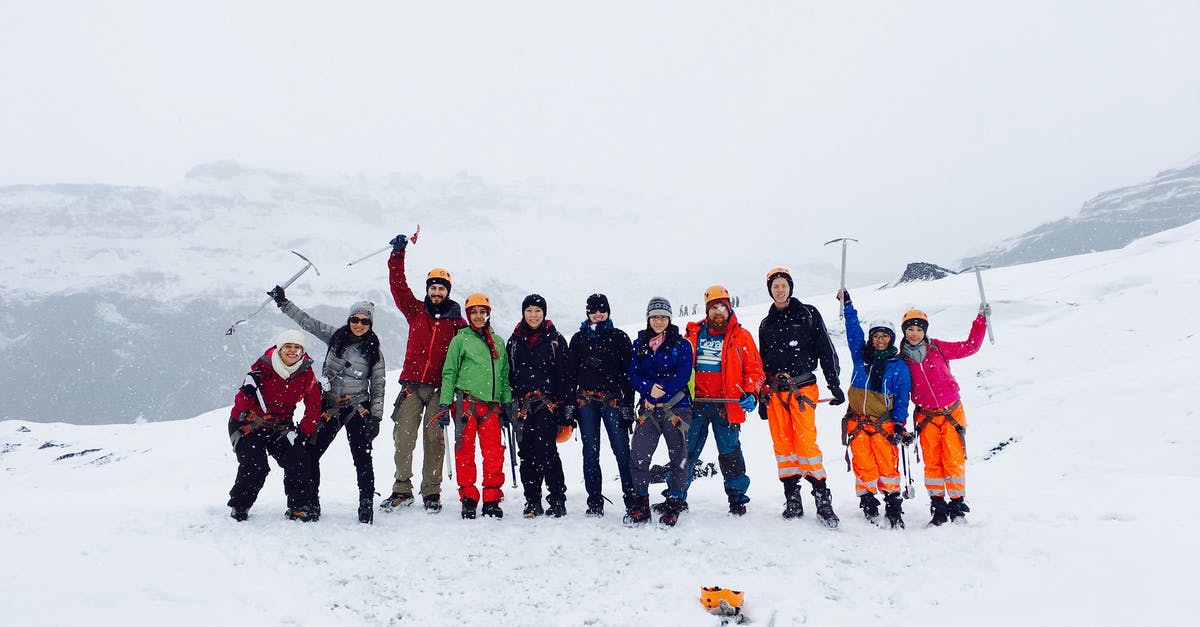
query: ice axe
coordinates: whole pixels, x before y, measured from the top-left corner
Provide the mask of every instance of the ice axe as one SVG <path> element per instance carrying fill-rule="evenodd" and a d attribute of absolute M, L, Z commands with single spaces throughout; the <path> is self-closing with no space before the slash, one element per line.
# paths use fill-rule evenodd
<path fill-rule="evenodd" d="M 984 264 L 978 264 L 960 270 L 960 273 L 974 271 L 977 281 L 981 301 L 981 305 L 986 305 L 987 301 L 981 276 L 981 270 L 990 268 L 990 265 Z M 990 321 L 990 316 L 985 316 L 989 342 L 994 345 L 994 338 L 992 329 L 992 325 Z"/>
<path fill-rule="evenodd" d="M 910 467 L 909 452 L 909 444 L 901 444 L 903 472 L 906 482 L 903 491 L 903 499 L 910 499 L 916 497 L 916 491 Z"/>
<path fill-rule="evenodd" d="M 347 266 L 352 266 L 393 248 L 390 244 L 382 248 L 372 252 L 358 259 L 347 263 Z M 416 244 L 417 242 L 420 230 L 420 225 L 418 224 L 414 233 L 409 239 L 412 244 Z"/>
<path fill-rule="evenodd" d="M 286 289 L 292 284 L 311 267 L 319 276 L 319 271 L 313 263 L 306 257 L 295 251 L 289 251 L 304 260 L 306 265 L 283 283 L 279 286 Z M 269 304 L 273 301 L 273 298 L 268 298 L 255 311 L 244 318 L 236 321 L 230 326 L 224 335 L 233 335 L 236 326 L 245 323 Z"/>
<path fill-rule="evenodd" d="M 827 242 L 823 245 L 828 245 L 837 242 L 841 242 L 841 271 L 840 286 L 843 293 L 846 287 L 846 271 L 847 243 L 851 241 L 857 242 L 858 240 L 847 237 L 833 239 Z M 839 311 L 839 319 L 844 318 L 844 309 L 845 305 L 844 300 L 839 299 L 841 305 Z"/>

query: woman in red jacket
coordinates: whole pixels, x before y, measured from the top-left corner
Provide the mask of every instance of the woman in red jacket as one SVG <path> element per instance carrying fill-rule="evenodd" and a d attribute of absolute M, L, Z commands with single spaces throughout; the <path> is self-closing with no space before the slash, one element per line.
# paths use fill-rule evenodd
<path fill-rule="evenodd" d="M 315 432 L 321 412 L 321 388 L 311 367 L 313 362 L 304 351 L 304 337 L 299 331 L 289 330 L 279 334 L 275 346 L 268 349 L 250 368 L 249 381 L 237 391 L 228 427 L 230 437 L 238 462 L 238 470 L 228 503 L 233 520 L 245 521 L 270 470 L 267 460 L 269 454 L 284 471 L 284 484 L 289 520 L 315 521 L 320 515 L 312 507 L 311 461 L 302 443 Z M 304 416 L 298 427 L 292 419 L 296 406 L 301 400 L 305 406 Z"/>

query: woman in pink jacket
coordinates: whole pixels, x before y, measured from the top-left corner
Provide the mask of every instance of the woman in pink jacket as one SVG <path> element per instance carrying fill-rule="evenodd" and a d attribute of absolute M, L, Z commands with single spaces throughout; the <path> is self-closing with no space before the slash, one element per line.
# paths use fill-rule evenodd
<path fill-rule="evenodd" d="M 965 342 L 949 342 L 925 337 L 929 323 L 926 313 L 914 309 L 905 313 L 902 327 L 905 337 L 900 353 L 909 367 L 912 381 L 911 399 L 916 406 L 914 412 L 915 433 L 919 437 L 924 463 L 925 484 L 931 500 L 931 525 L 941 525 L 949 520 L 965 522 L 965 514 L 970 511 L 965 501 L 965 433 L 967 424 L 959 393 L 959 387 L 949 368 L 949 360 L 967 357 L 979 351 L 985 332 L 990 306 L 983 303 Z M 945 497 L 948 493 L 950 500 L 948 504 Z"/>

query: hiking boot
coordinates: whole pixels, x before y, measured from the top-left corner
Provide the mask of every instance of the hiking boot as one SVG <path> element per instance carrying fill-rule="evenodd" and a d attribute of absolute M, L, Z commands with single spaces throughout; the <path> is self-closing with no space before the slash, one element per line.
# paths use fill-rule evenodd
<path fill-rule="evenodd" d="M 315 511 L 312 507 L 300 507 L 287 510 L 286 516 L 288 520 L 295 520 L 303 522 L 314 522 L 318 520 L 320 516 L 319 511 Z"/>
<path fill-rule="evenodd" d="M 360 523 L 367 524 L 373 524 L 373 505 L 371 497 L 363 497 L 365 498 L 360 498 L 358 508 L 358 519 Z"/>
<path fill-rule="evenodd" d="M 817 515 L 823 524 L 831 529 L 839 526 L 840 520 L 835 513 L 832 506 L 832 498 L 830 490 L 826 487 L 817 488 L 815 485 L 812 492 L 816 502 L 816 509 Z M 820 481 L 821 485 L 824 486 L 824 481 Z"/>
<path fill-rule="evenodd" d="M 240 522 L 246 521 L 248 518 L 248 514 L 249 508 L 241 507 L 232 507 L 230 516 L 234 520 Z"/>
<path fill-rule="evenodd" d="M 389 497 L 383 500 L 380 504 L 380 509 L 389 512 L 396 508 L 411 506 L 414 501 L 414 496 L 410 493 L 403 493 L 393 492 Z"/>
<path fill-rule="evenodd" d="M 585 515 L 590 518 L 596 518 L 603 517 L 604 513 L 603 500 L 594 501 L 590 499 L 588 501 L 588 506 Z"/>
<path fill-rule="evenodd" d="M 476 511 L 477 501 L 465 498 L 461 500 L 462 506 L 462 519 L 476 519 Z"/>
<path fill-rule="evenodd" d="M 531 519 L 544 514 L 543 507 L 539 498 L 538 500 L 527 500 L 523 512 L 523 517 L 527 519 Z M 487 507 L 485 503 L 485 512 L 487 511 Z"/>
<path fill-rule="evenodd" d="M 943 496 L 931 497 L 930 507 L 931 519 L 928 525 L 936 526 L 940 526 L 948 521 L 948 509 L 947 504 Z"/>
<path fill-rule="evenodd" d="M 686 509 L 683 505 L 684 501 L 674 497 L 668 499 L 663 505 L 663 510 L 658 522 L 663 525 L 671 527 L 676 525 L 680 513 Z"/>
<path fill-rule="evenodd" d="M 423 496 L 423 506 L 426 513 L 434 514 L 439 513 L 442 509 L 442 505 L 439 494 L 434 494 L 430 495 Z"/>
<path fill-rule="evenodd" d="M 886 493 L 884 498 L 885 504 L 885 516 L 891 528 L 904 528 L 904 523 L 902 517 L 902 501 L 900 492 Z"/>
<path fill-rule="evenodd" d="M 785 504 L 785 508 L 782 514 L 782 518 L 789 520 L 799 518 L 803 516 L 803 508 L 802 501 L 798 499 L 788 499 Z"/>
<path fill-rule="evenodd" d="M 957 523 L 966 523 L 966 513 L 970 512 L 970 509 L 965 502 L 963 497 L 956 497 L 950 499 L 947 510 L 949 521 Z"/>
<path fill-rule="evenodd" d="M 636 499 L 631 507 L 623 519 L 623 523 L 629 526 L 633 526 L 643 524 L 649 521 L 651 516 L 650 512 L 649 497 L 644 496 Z"/>
<path fill-rule="evenodd" d="M 493 517 L 500 520 L 503 516 L 503 514 L 498 501 L 488 501 L 483 504 L 481 512 L 482 516 Z"/>
<path fill-rule="evenodd" d="M 549 500 L 549 506 L 546 512 L 550 517 L 559 518 L 566 516 L 567 512 L 565 506 L 565 498 L 553 498 Z"/>
<path fill-rule="evenodd" d="M 663 500 L 665 501 L 654 504 L 651 508 L 652 512 L 659 514 L 664 512 L 667 504 L 667 500 Z M 681 508 L 679 512 L 685 512 L 689 510 L 688 502 L 684 500 L 680 500 L 679 503 Z"/>
<path fill-rule="evenodd" d="M 744 516 L 747 512 L 746 504 L 741 502 L 729 502 L 729 514 L 736 516 Z"/>
<path fill-rule="evenodd" d="M 860 496 L 860 503 L 859 507 L 863 510 L 865 518 L 871 522 L 875 522 L 879 515 L 879 508 L 880 502 L 873 493 L 867 493 Z"/>

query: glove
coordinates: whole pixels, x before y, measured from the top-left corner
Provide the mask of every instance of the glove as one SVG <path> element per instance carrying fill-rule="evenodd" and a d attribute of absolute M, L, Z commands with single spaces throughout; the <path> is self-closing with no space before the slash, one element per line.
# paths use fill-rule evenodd
<path fill-rule="evenodd" d="M 916 437 L 914 433 L 908 432 L 904 430 L 901 424 L 900 431 L 902 436 L 900 441 L 905 445 L 910 445 L 915 441 Z"/>
<path fill-rule="evenodd" d="M 285 289 L 277 284 L 274 288 L 267 292 L 267 293 L 274 301 L 276 305 L 282 308 L 285 305 L 286 301 Z"/>
<path fill-rule="evenodd" d="M 393 252 L 400 252 L 404 251 L 408 242 L 407 236 L 403 234 L 399 234 L 389 241 L 393 248 Z"/>
<path fill-rule="evenodd" d="M 631 433 L 635 421 L 634 416 L 633 408 L 629 406 L 621 406 L 619 409 L 621 418 L 620 419 L 620 426 Z"/>
<path fill-rule="evenodd" d="M 440 427 L 444 428 L 450 425 L 450 404 L 440 404 L 439 407 L 437 422 Z"/>
<path fill-rule="evenodd" d="M 744 393 L 738 402 L 739 406 L 744 410 L 748 412 L 754 410 L 757 404 L 755 396 L 750 393 Z"/>
<path fill-rule="evenodd" d="M 893 432 L 886 438 L 889 443 L 895 446 L 901 444 L 905 435 L 905 431 L 903 425 L 897 424 Z"/>
<path fill-rule="evenodd" d="M 767 410 L 767 403 L 761 403 L 758 407 L 758 413 L 759 417 L 763 420 L 768 420 L 769 418 Z"/>
<path fill-rule="evenodd" d="M 380 429 L 381 419 L 372 415 L 369 415 L 363 418 L 366 428 L 368 439 L 372 441 L 378 436 Z"/>
<path fill-rule="evenodd" d="M 844 403 L 846 399 L 843 391 L 837 386 L 833 386 L 829 388 L 833 398 L 830 402 L 830 405 L 833 406 L 839 405 Z"/>
<path fill-rule="evenodd" d="M 981 303 L 979 310 L 979 314 L 983 315 L 986 318 L 990 318 L 992 311 L 990 304 L 986 303 Z"/>
<path fill-rule="evenodd" d="M 515 424 L 517 417 L 517 411 L 516 402 L 511 402 L 501 404 L 500 412 L 501 423 L 502 427 L 507 428 Z"/>
<path fill-rule="evenodd" d="M 561 426 L 569 426 L 573 428 L 577 428 L 577 424 L 574 416 L 575 410 L 575 406 L 572 404 L 566 404 L 560 417 L 559 424 Z"/>
<path fill-rule="evenodd" d="M 851 304 L 851 297 L 848 290 L 839 290 L 841 298 L 839 300 L 845 305 Z"/>

